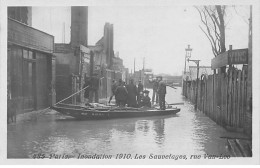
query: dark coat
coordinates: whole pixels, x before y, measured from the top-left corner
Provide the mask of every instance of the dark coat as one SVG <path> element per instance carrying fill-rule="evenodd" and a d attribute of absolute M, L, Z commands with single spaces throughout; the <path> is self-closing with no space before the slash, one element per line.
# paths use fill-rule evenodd
<path fill-rule="evenodd" d="M 141 102 L 142 106 L 147 107 L 151 107 L 151 101 L 150 97 L 146 96 L 145 95 L 142 99 L 142 104 Z"/>
<path fill-rule="evenodd" d="M 138 92 L 139 94 L 142 90 L 143 92 L 143 85 L 144 84 L 140 83 L 138 85 Z"/>
<path fill-rule="evenodd" d="M 113 83 L 111 88 L 113 95 L 115 95 L 116 87 L 117 89 L 117 84 L 115 83 Z"/>
<path fill-rule="evenodd" d="M 160 95 L 165 95 L 166 93 L 166 84 L 162 81 L 159 82 L 158 93 Z"/>
<path fill-rule="evenodd" d="M 127 97 L 128 93 L 126 88 L 125 87 L 125 86 L 120 85 L 118 86 L 117 87 L 115 91 L 115 96 L 116 100 L 122 101 L 126 101 L 127 99 Z"/>
<path fill-rule="evenodd" d="M 138 93 L 137 92 L 137 87 L 133 84 L 129 84 L 128 86 L 127 84 L 127 88 L 126 86 L 128 92 L 128 96 L 127 101 L 128 99 L 127 103 L 129 107 L 136 107 L 137 105 L 136 98 Z"/>
<path fill-rule="evenodd" d="M 83 88 L 87 87 L 88 85 L 89 87 L 85 89 L 84 96 L 85 98 L 89 98 L 90 84 L 92 83 L 88 80 L 87 80 L 84 85 Z"/>
<path fill-rule="evenodd" d="M 92 77 L 91 78 L 91 90 L 98 90 L 99 88 L 99 77 L 95 76 L 94 76 Z"/>
<path fill-rule="evenodd" d="M 159 84 L 159 82 L 158 81 L 154 81 L 153 84 L 153 90 L 157 92 Z"/>

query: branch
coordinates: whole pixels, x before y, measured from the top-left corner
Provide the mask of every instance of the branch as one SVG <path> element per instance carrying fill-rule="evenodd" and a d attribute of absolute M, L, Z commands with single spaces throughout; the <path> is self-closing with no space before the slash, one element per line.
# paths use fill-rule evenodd
<path fill-rule="evenodd" d="M 201 27 L 202 26 L 199 26 L 202 31 L 206 36 L 210 42 L 212 49 L 212 51 L 215 57 L 217 56 L 216 50 L 213 45 L 214 41 L 212 42 L 208 35 Z"/>
<path fill-rule="evenodd" d="M 200 27 L 202 26 L 199 26 L 200 28 L 206 36 L 210 42 L 212 49 L 212 51 L 215 57 L 217 56 L 219 52 L 217 50 L 216 45 L 216 41 L 211 34 L 207 20 L 206 14 L 205 11 L 203 11 L 199 10 L 195 5 L 195 7 L 199 13 L 200 17 L 201 20 L 204 25 L 206 26 L 208 34 Z M 204 15 L 204 20 L 202 14 L 202 12 Z"/>
<path fill-rule="evenodd" d="M 218 28 L 220 28 L 220 24 L 218 20 L 215 15 L 216 14 L 212 14 L 213 20 L 214 18 L 216 25 L 217 23 Z"/>
<path fill-rule="evenodd" d="M 204 7 L 208 15 L 213 23 L 214 27 L 214 30 L 213 30 L 217 39 L 219 40 L 220 38 L 220 34 L 217 32 L 216 23 L 214 20 L 213 16 L 212 15 L 214 14 L 210 14 L 206 7 Z"/>
<path fill-rule="evenodd" d="M 216 47 L 215 40 L 212 35 L 208 25 L 206 14 L 207 13 L 203 12 L 206 24 L 207 32 L 208 32 L 208 36 L 211 38 L 212 42 L 212 46 L 214 49 L 215 53 L 217 53 L 217 48 Z"/>

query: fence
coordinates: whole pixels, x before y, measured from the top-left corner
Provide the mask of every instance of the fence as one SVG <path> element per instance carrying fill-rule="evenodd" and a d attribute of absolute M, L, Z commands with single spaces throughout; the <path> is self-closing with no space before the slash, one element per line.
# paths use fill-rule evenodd
<path fill-rule="evenodd" d="M 234 68 L 229 68 L 228 73 L 210 75 L 207 77 L 202 75 L 198 82 L 198 95 L 197 108 L 208 116 L 218 124 L 227 127 L 233 128 L 236 130 L 241 130 L 249 128 L 246 124 L 253 124 L 246 122 L 246 118 L 248 114 L 246 113 L 247 109 L 247 68 L 245 65 L 242 70 L 238 70 Z M 196 81 L 184 81 L 183 86 L 183 95 L 195 104 L 196 98 L 196 92 L 197 88 Z"/>

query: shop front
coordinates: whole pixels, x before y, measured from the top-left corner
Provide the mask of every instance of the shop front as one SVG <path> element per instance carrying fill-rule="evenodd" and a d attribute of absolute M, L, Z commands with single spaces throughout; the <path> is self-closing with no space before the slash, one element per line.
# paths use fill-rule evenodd
<path fill-rule="evenodd" d="M 7 79 L 8 99 L 15 105 L 18 112 L 19 113 L 45 108 L 49 106 L 54 103 L 53 98 L 55 94 L 55 85 L 53 84 L 55 81 L 55 68 L 53 64 L 55 65 L 55 58 L 53 58 L 53 51 L 54 37 L 48 34 L 38 30 L 14 20 L 8 18 L 8 40 L 7 75 Z"/>

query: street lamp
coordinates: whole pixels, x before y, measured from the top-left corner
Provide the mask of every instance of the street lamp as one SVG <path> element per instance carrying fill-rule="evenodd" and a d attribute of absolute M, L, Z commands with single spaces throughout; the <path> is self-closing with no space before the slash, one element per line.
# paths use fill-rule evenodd
<path fill-rule="evenodd" d="M 201 60 L 190 60 L 188 57 L 188 62 L 191 61 L 196 63 L 197 67 L 197 79 L 196 83 L 197 87 L 196 92 L 195 103 L 196 101 L 195 106 L 195 111 L 197 108 L 198 101 L 197 103 L 198 97 L 198 82 L 199 68 L 199 61 Z"/>
<path fill-rule="evenodd" d="M 192 48 L 191 50 L 190 45 L 187 46 L 189 47 L 184 50 L 186 51 L 185 58 L 185 63 L 184 74 L 186 74 L 186 62 L 188 57 L 188 60 L 191 56 Z"/>

